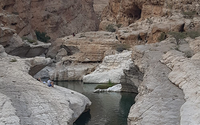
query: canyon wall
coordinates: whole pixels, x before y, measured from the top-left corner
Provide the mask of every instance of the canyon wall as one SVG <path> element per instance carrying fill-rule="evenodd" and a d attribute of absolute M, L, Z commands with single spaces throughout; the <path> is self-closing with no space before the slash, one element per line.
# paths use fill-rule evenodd
<path fill-rule="evenodd" d="M 193 0 L 168 0 L 169 1 L 161 0 L 114 0 L 110 0 L 109 3 L 109 4 L 104 10 L 102 14 L 102 20 L 99 28 L 104 30 L 107 25 L 110 24 L 119 24 L 123 26 L 127 26 L 139 20 L 143 20 L 150 17 L 158 17 L 171 15 L 172 13 L 179 12 L 196 12 L 196 14 L 200 14 L 199 1 Z"/>
<path fill-rule="evenodd" d="M 63 0 L 50 0 L 52 1 L 44 0 L 8 0 L 0 0 L 0 14 L 1 12 L 0 19 L 1 27 L 7 27 L 15 30 L 15 32 L 21 36 L 27 36 L 31 38 L 35 38 L 34 33 L 35 30 L 42 32 L 46 32 L 48 36 L 49 36 L 54 40 L 59 37 L 69 35 L 73 33 L 83 32 L 86 31 L 97 30 L 97 20 L 93 7 L 93 0 L 69 0 L 71 1 Z"/>

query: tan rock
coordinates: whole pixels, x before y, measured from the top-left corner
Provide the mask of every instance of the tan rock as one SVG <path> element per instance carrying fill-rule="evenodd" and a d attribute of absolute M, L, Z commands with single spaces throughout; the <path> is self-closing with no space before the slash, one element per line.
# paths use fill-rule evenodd
<path fill-rule="evenodd" d="M 1 31 L 0 38 L 0 44 L 4 46 L 8 45 L 9 43 L 9 41 L 14 33 L 17 32 L 15 30 L 11 29 L 8 27 L 0 27 L 0 33 Z"/>
<path fill-rule="evenodd" d="M 28 34 L 30 38 L 36 38 L 35 35 L 34 31 L 37 30 L 41 32 L 45 32 L 54 40 L 59 37 L 69 35 L 73 33 L 77 33 L 82 31 L 86 31 L 97 30 L 97 24 L 96 26 L 97 20 L 93 7 L 93 1 L 91 0 L 81 0 L 77 2 L 73 1 L 64 1 L 60 0 L 56 1 L 38 0 L 16 0 L 5 1 L 1 0 L 0 11 L 0 12 L 4 13 L 3 19 L 2 17 L 0 20 L 1 23 L 17 31 L 15 32 L 21 36 L 28 36 Z"/>
<path fill-rule="evenodd" d="M 200 44 L 200 37 L 197 37 L 196 39 L 190 42 L 190 48 L 193 50 L 194 54 L 199 53 L 200 51 L 200 46 L 199 48 Z"/>
<path fill-rule="evenodd" d="M 96 13 L 98 18 L 100 19 L 101 18 L 101 14 L 103 10 L 109 3 L 109 1 L 107 0 L 94 0 L 93 6 L 94 8 L 95 13 Z"/>
<path fill-rule="evenodd" d="M 52 49 L 49 50 L 49 54 L 48 55 L 55 57 L 55 56 L 60 48 L 60 47 L 65 49 L 67 52 L 67 57 L 65 57 L 61 60 L 70 60 L 74 62 L 101 62 L 105 55 L 114 52 L 108 52 L 108 51 L 113 49 L 114 45 L 118 44 L 119 43 L 117 39 L 116 40 L 116 35 L 115 33 L 100 31 L 96 32 L 88 32 L 76 34 L 76 36 L 75 37 L 71 36 L 67 36 L 61 39 L 56 40 L 58 41 L 56 46 L 52 46 Z"/>

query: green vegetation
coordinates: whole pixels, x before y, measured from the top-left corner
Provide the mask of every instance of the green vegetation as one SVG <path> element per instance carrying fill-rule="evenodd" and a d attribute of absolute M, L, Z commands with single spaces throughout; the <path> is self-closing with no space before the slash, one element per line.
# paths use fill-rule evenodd
<path fill-rule="evenodd" d="M 36 35 L 38 40 L 46 43 L 49 42 L 50 38 L 51 39 L 48 35 L 47 36 L 45 32 L 35 31 Z"/>
<path fill-rule="evenodd" d="M 183 11 L 182 14 L 183 14 L 185 18 L 192 18 L 196 15 L 196 11 L 186 11 L 188 12 Z"/>
<path fill-rule="evenodd" d="M 88 40 L 91 42 L 95 41 L 91 38 Z"/>
<path fill-rule="evenodd" d="M 123 31 L 124 33 L 128 33 L 128 31 Z"/>
<path fill-rule="evenodd" d="M 192 38 L 193 39 L 199 36 L 200 36 L 200 32 L 198 31 L 190 31 L 186 32 L 186 34 L 187 36 Z"/>
<path fill-rule="evenodd" d="M 17 59 L 14 58 L 13 60 L 12 58 L 10 62 L 17 62 Z"/>
<path fill-rule="evenodd" d="M 179 40 L 183 39 L 187 37 L 191 37 L 193 39 L 199 36 L 200 36 L 200 32 L 196 31 L 189 31 L 185 32 L 170 32 L 167 34 L 172 35 L 176 40 L 178 45 Z"/>
<path fill-rule="evenodd" d="M 112 80 L 109 80 L 108 83 L 102 84 L 95 87 L 95 89 L 106 89 L 115 85 L 115 84 L 110 81 Z"/>
<path fill-rule="evenodd" d="M 115 25 L 119 28 L 123 25 L 121 24 L 120 24 Z"/>
<path fill-rule="evenodd" d="M 22 40 L 27 40 L 29 43 L 34 44 L 38 44 L 36 40 L 33 40 L 26 37 L 22 37 Z"/>
<path fill-rule="evenodd" d="M 107 31 L 111 32 L 115 32 L 117 30 L 114 28 L 114 24 L 109 24 L 106 28 Z"/>
<path fill-rule="evenodd" d="M 160 42 L 166 39 L 166 35 L 163 31 L 158 38 L 159 43 Z"/>
<path fill-rule="evenodd" d="M 114 46 L 114 49 L 119 52 L 122 52 L 124 50 L 129 50 L 131 48 L 130 45 L 126 44 L 118 44 Z"/>
<path fill-rule="evenodd" d="M 184 52 L 186 57 L 189 58 L 191 58 L 193 55 L 191 51 L 187 51 L 185 52 Z"/>
<path fill-rule="evenodd" d="M 80 34 L 80 35 L 79 39 L 80 38 L 86 37 L 85 34 Z"/>
<path fill-rule="evenodd" d="M 18 12 L 12 12 L 12 14 L 16 15 L 20 15 L 19 14 Z"/>
<path fill-rule="evenodd" d="M 149 18 L 147 18 L 147 23 L 152 24 L 153 22 L 153 20 Z"/>

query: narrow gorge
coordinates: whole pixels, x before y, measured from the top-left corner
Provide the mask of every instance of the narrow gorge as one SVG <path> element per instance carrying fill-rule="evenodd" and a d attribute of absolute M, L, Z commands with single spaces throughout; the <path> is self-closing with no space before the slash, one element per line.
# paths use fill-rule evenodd
<path fill-rule="evenodd" d="M 199 86 L 200 40 L 200 0 L 86 0 L 14 0 L 0 0 L 0 99 L 0 124 L 5 125 L 92 125 L 176 125 L 200 125 L 199 96 Z M 54 81 L 55 87 L 49 87 L 36 79 L 46 80 L 49 78 Z M 84 114 L 89 112 L 85 122 L 78 123 L 79 117 Z M 96 85 L 113 86 L 95 90 Z M 110 113 L 109 118 L 105 117 Z M 127 114 L 123 116 L 120 114 Z"/>

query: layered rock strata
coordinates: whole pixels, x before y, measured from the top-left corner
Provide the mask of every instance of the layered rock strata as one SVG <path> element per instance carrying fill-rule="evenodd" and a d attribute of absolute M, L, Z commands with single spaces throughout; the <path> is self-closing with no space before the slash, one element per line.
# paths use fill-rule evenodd
<path fill-rule="evenodd" d="M 194 0 L 187 2 L 183 0 L 176 1 L 170 0 L 172 1 L 154 1 L 146 0 L 148 1 L 138 0 L 125 1 L 123 0 L 110 0 L 109 5 L 104 11 L 102 15 L 102 20 L 99 26 L 100 30 L 109 30 L 109 28 L 113 28 L 117 30 L 118 37 L 121 42 L 131 45 L 135 45 L 148 43 L 152 43 L 159 42 L 161 37 L 164 39 L 166 38 L 169 32 L 181 32 L 194 30 L 192 31 L 198 31 L 199 27 L 200 27 L 199 16 L 200 7 L 198 2 Z"/>
<path fill-rule="evenodd" d="M 45 58 L 35 59 L 34 58 L 30 59 L 23 59 L 16 57 L 7 55 L 4 51 L 3 47 L 1 45 L 0 48 L 0 88 L 1 108 L 0 112 L 1 116 L 0 120 L 0 124 L 20 125 L 25 124 L 37 125 L 39 124 L 70 125 L 76 120 L 79 116 L 91 103 L 88 98 L 76 92 L 57 86 L 53 88 L 48 87 L 35 79 L 28 74 L 30 68 L 41 63 L 44 63 L 46 59 Z"/>
<path fill-rule="evenodd" d="M 82 80 L 84 74 L 85 75 L 91 73 L 96 67 L 103 59 L 106 55 L 110 55 L 116 53 L 116 50 L 113 49 L 115 45 L 119 43 L 116 37 L 115 33 L 107 32 L 103 31 L 100 31 L 96 32 L 88 32 L 76 34 L 75 36 L 67 36 L 61 39 L 57 39 L 56 46 L 54 43 L 51 47 L 47 55 L 55 59 L 57 63 L 55 69 L 52 74 L 51 77 L 56 80 Z"/>
<path fill-rule="evenodd" d="M 109 3 L 109 4 L 104 10 L 102 14 L 102 20 L 100 24 L 100 29 L 104 29 L 108 24 L 122 24 L 123 26 L 127 26 L 139 20 L 148 19 L 146 18 L 153 17 L 157 17 L 168 16 L 173 13 L 180 12 L 178 13 L 187 12 L 195 12 L 195 14 L 199 14 L 199 12 L 200 10 L 198 1 L 194 0 L 189 1 L 187 0 L 170 0 L 166 1 L 162 0 L 131 0 L 127 1 L 123 0 L 110 0 Z"/>

